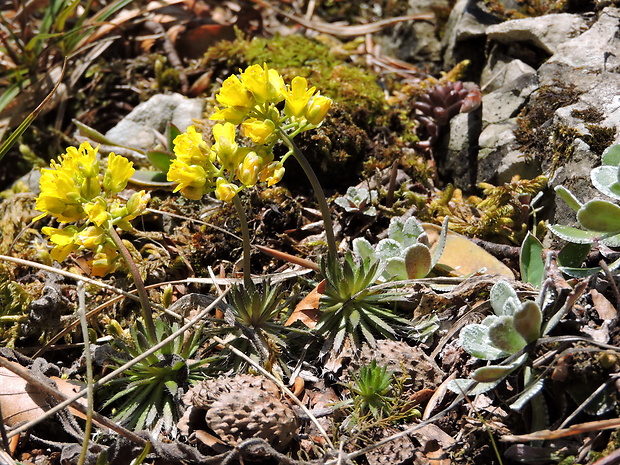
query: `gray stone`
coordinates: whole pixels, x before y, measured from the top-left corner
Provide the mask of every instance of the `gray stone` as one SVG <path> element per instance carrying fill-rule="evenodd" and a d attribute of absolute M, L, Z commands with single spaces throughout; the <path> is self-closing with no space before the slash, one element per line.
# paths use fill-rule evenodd
<path fill-rule="evenodd" d="M 516 42 L 527 42 L 553 55 L 561 44 L 585 31 L 587 27 L 586 21 L 578 15 L 563 13 L 507 21 L 490 26 L 486 30 L 488 40 L 509 44 Z"/>
<path fill-rule="evenodd" d="M 193 124 L 191 120 L 203 117 L 204 99 L 189 99 L 179 94 L 158 94 L 137 106 L 122 120 L 105 134 L 107 138 L 120 145 L 146 150 L 155 148 L 159 142 L 154 131 L 164 134 L 167 126 L 172 121 L 181 131 L 185 131 L 189 125 Z"/>
<path fill-rule="evenodd" d="M 490 124 L 483 130 L 479 138 L 478 167 L 478 182 L 490 182 L 497 185 L 508 182 L 516 175 L 526 179 L 531 179 L 541 174 L 541 167 L 537 161 L 526 158 L 524 153 L 519 150 L 516 143 L 514 133 L 516 127 L 516 117 L 496 124 Z"/>
<path fill-rule="evenodd" d="M 483 124 L 484 126 L 495 123 L 501 122 L 516 116 L 519 112 L 529 97 L 538 87 L 538 79 L 535 73 L 521 75 L 516 79 L 507 83 L 500 88 L 484 96 L 482 100 Z"/>
<path fill-rule="evenodd" d="M 482 91 L 486 93 L 495 91 L 517 79 L 524 75 L 531 75 L 536 76 L 536 70 L 519 59 L 515 59 L 500 53 L 496 53 L 494 49 L 490 55 L 486 65 L 482 72 L 480 83 Z"/>
<path fill-rule="evenodd" d="M 444 69 L 450 69 L 465 58 L 472 61 L 474 68 L 482 69 L 484 58 L 484 45 L 486 38 L 485 33 L 488 25 L 495 23 L 497 19 L 485 13 L 477 7 L 476 0 L 458 0 L 452 9 L 445 29 L 442 43 L 444 51 L 443 59 Z"/>
<path fill-rule="evenodd" d="M 414 64 L 422 64 L 427 67 L 429 63 L 437 63 L 441 61 L 442 45 L 436 33 L 437 25 L 428 21 L 408 21 L 399 23 L 392 28 L 386 30 L 384 34 L 376 34 L 372 37 L 381 47 L 383 53 Z M 437 10 L 449 9 L 449 0 L 410 0 L 406 15 L 422 14 Z"/>
<path fill-rule="evenodd" d="M 605 81 L 616 79 L 620 68 L 620 55 L 616 55 L 620 47 L 620 37 L 616 36 L 620 25 L 620 9 L 608 7 L 601 12 L 597 21 L 589 30 L 578 36 L 566 41 L 557 47 L 555 54 L 539 68 L 539 77 L 541 85 L 550 85 L 557 81 L 570 83 L 579 91 L 585 92 Z"/>

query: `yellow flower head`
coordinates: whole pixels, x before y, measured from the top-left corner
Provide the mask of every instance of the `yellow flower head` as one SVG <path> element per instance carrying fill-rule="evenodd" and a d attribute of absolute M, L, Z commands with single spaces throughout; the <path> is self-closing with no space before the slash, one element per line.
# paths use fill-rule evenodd
<path fill-rule="evenodd" d="M 43 227 L 42 232 L 50 237 L 50 241 L 55 245 L 50 254 L 51 258 L 59 262 L 64 261 L 69 254 L 78 248 L 78 229 L 74 226 L 67 226 L 67 228 L 61 229 L 50 227 Z"/>
<path fill-rule="evenodd" d="M 110 153 L 108 157 L 108 162 L 103 181 L 103 186 L 106 191 L 110 193 L 117 193 L 122 191 L 126 187 L 127 183 L 135 171 L 133 164 L 125 157 Z"/>
<path fill-rule="evenodd" d="M 234 184 L 229 182 L 223 178 L 217 178 L 216 183 L 215 194 L 218 199 L 225 202 L 230 202 L 238 192 L 240 188 Z"/>
<path fill-rule="evenodd" d="M 308 84 L 306 79 L 297 75 L 291 82 L 290 89 L 285 92 L 285 106 L 284 111 L 287 116 L 299 118 L 305 116 L 308 104 L 316 89 L 315 87 L 308 88 Z"/>
<path fill-rule="evenodd" d="M 306 118 L 309 123 L 315 126 L 317 126 L 321 124 L 331 106 L 332 100 L 328 98 L 321 95 L 316 95 L 309 104 L 306 115 Z"/>
<path fill-rule="evenodd" d="M 245 117 L 250 110 L 256 104 L 252 94 L 244 85 L 236 75 L 232 75 L 223 82 L 220 90 L 216 96 L 216 100 L 224 107 L 233 109 L 233 111 L 229 111 L 225 114 L 221 114 L 216 118 L 214 114 L 211 119 L 222 119 L 227 121 L 229 116 L 236 119 Z M 239 121 L 234 124 L 239 124 Z"/>
<path fill-rule="evenodd" d="M 271 103 L 278 103 L 284 99 L 283 93 L 285 89 L 284 81 L 277 71 L 273 69 L 269 69 L 265 63 L 263 67 L 256 65 L 249 66 L 241 75 L 241 81 L 245 87 L 251 92 L 258 104 L 262 104 L 266 102 Z"/>
<path fill-rule="evenodd" d="M 205 169 L 198 165 L 189 165 L 178 159 L 172 161 L 167 177 L 167 180 L 178 183 L 174 191 L 175 192 L 181 191 L 182 195 L 193 200 L 199 200 L 204 194 L 203 189 L 207 181 Z"/>
<path fill-rule="evenodd" d="M 239 147 L 236 141 L 236 126 L 228 121 L 222 124 L 219 123 L 214 126 L 212 130 L 213 136 L 216 142 L 211 148 L 212 151 L 216 156 L 221 165 L 227 170 L 232 171 L 238 163 L 238 153 Z"/>
<path fill-rule="evenodd" d="M 249 138 L 256 144 L 265 144 L 268 140 L 275 130 L 275 124 L 270 119 L 262 120 L 255 118 L 247 118 L 242 124 L 242 132 L 244 136 Z"/>
<path fill-rule="evenodd" d="M 102 226 L 107 220 L 111 219 L 111 215 L 108 209 L 108 204 L 105 199 L 98 197 L 95 200 L 84 205 L 84 211 L 88 214 L 88 219 L 94 223 L 98 226 Z"/>
<path fill-rule="evenodd" d="M 60 165 L 52 164 L 55 168 L 41 170 L 40 189 L 40 193 L 36 200 L 36 209 L 44 213 L 38 219 L 48 214 L 58 218 L 59 222 L 70 222 L 77 221 L 84 218 L 85 214 L 82 207 L 82 202 L 80 192 L 80 187 L 76 179 L 63 169 Z"/>
<path fill-rule="evenodd" d="M 103 228 L 96 226 L 88 226 L 78 233 L 77 237 L 80 245 L 85 248 L 92 250 L 94 250 L 105 242 L 106 238 L 106 232 Z"/>
<path fill-rule="evenodd" d="M 92 275 L 97 276 L 104 276 L 116 270 L 116 262 L 119 256 L 119 255 L 115 247 L 111 243 L 106 243 L 99 247 L 93 258 L 89 263 Z"/>
<path fill-rule="evenodd" d="M 194 126 L 189 126 L 186 132 L 178 135 L 174 140 L 174 152 L 177 158 L 189 165 L 205 165 L 209 159 L 209 148 L 203 139 L 201 134 L 197 132 Z"/>

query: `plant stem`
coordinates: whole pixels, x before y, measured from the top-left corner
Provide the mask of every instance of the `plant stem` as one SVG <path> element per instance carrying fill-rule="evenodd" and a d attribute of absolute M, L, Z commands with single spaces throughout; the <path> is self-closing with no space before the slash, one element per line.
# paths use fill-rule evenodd
<path fill-rule="evenodd" d="M 108 231 L 110 236 L 113 240 L 122 256 L 131 273 L 141 304 L 142 314 L 149 338 L 154 342 L 156 339 L 156 332 L 153 320 L 152 311 L 147 292 L 145 286 L 135 262 L 113 226 L 111 226 Z"/>
<path fill-rule="evenodd" d="M 307 159 L 288 135 L 281 129 L 281 128 L 277 128 L 283 141 L 289 149 L 293 151 L 293 155 L 304 171 L 311 184 L 316 196 L 323 219 L 324 223 L 329 256 L 333 257 L 337 257 L 337 246 L 333 229 L 333 225 L 331 215 L 323 189 L 313 169 Z"/>
<path fill-rule="evenodd" d="M 246 289 L 250 289 L 252 284 L 251 277 L 250 266 L 251 242 L 249 229 L 247 219 L 244 208 L 237 194 L 233 198 L 233 203 L 237 211 L 239 218 L 243 242 L 243 278 Z"/>

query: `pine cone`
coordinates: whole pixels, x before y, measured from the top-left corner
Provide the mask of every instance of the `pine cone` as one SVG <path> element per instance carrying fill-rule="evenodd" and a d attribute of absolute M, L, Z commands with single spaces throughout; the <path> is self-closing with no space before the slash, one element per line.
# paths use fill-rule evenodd
<path fill-rule="evenodd" d="M 419 348 L 411 346 L 402 341 L 384 340 L 378 340 L 375 348 L 366 343 L 362 347 L 358 357 L 352 358 L 347 370 L 343 375 L 344 380 L 350 380 L 350 373 L 357 373 L 361 366 L 370 364 L 375 359 L 378 366 L 385 367 L 394 373 L 397 378 L 403 375 L 403 371 L 408 374 L 409 378 L 405 384 L 406 388 L 415 392 L 424 389 L 432 389 L 438 386 L 443 381 L 445 374 L 434 361 Z"/>
<path fill-rule="evenodd" d="M 277 450 L 283 450 L 293 438 L 299 423 L 295 413 L 288 402 L 282 400 L 278 387 L 270 380 L 258 376 L 246 375 L 237 375 L 233 377 L 205 380 L 185 394 L 184 400 L 190 407 L 179 424 L 179 428 L 186 434 L 208 428 L 223 441 L 233 446 L 248 438 L 262 438 Z"/>

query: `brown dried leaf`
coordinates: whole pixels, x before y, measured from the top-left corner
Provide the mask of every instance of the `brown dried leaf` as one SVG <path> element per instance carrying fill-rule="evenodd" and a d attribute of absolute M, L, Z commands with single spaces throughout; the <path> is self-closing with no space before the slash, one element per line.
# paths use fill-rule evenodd
<path fill-rule="evenodd" d="M 590 293 L 594 306 L 600 318 L 604 320 L 611 320 L 615 318 L 617 312 L 615 308 L 610 301 L 595 289 L 591 289 Z"/>
<path fill-rule="evenodd" d="M 325 290 L 325 280 L 322 280 L 306 297 L 299 302 L 294 311 L 285 323 L 285 326 L 291 326 L 295 321 L 300 321 L 311 329 L 315 327 L 320 318 L 319 303 L 322 296 Z"/>

